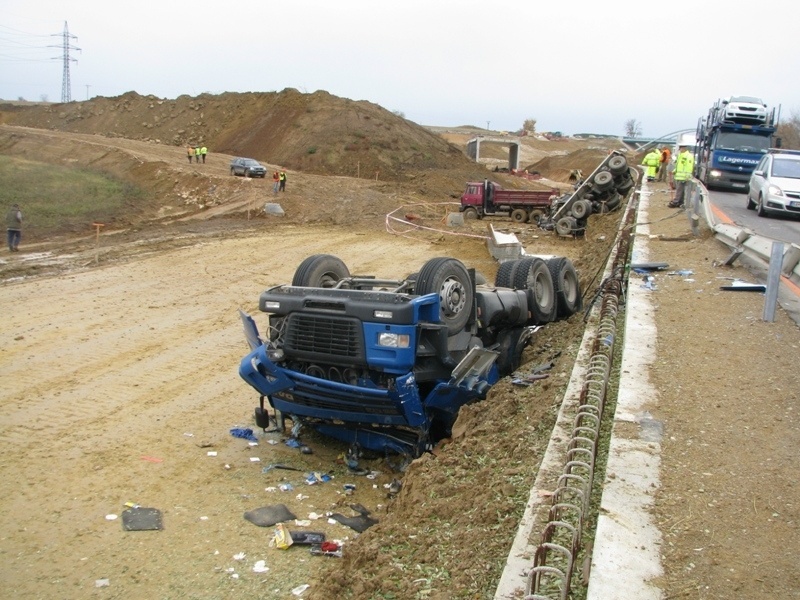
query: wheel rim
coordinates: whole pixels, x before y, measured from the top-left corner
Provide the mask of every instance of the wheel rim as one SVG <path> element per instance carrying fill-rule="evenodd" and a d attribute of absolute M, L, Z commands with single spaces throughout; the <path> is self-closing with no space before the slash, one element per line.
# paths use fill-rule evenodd
<path fill-rule="evenodd" d="M 445 315 L 450 316 L 459 314 L 464 308 L 466 304 L 466 291 L 463 285 L 456 279 L 449 278 L 444 281 L 440 289 L 439 296 L 442 309 Z"/>

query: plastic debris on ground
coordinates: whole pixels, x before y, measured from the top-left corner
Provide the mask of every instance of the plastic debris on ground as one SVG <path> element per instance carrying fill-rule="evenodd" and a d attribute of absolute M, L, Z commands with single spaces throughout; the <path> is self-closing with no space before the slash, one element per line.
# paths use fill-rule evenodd
<path fill-rule="evenodd" d="M 298 468 L 282 464 L 270 464 L 262 469 L 262 473 L 266 473 L 274 469 L 286 470 L 297 471 L 303 471 L 303 469 Z"/>
<path fill-rule="evenodd" d="M 290 438 L 285 441 L 285 445 L 292 448 L 300 448 L 302 444 L 300 443 L 298 439 L 294 438 Z"/>
<path fill-rule="evenodd" d="M 279 523 L 275 528 L 269 543 L 270 547 L 275 547 L 279 549 L 288 549 L 294 542 L 290 532 L 283 523 Z"/>
<path fill-rule="evenodd" d="M 307 584 L 303 584 L 292 589 L 291 591 L 293 595 L 298 596 L 302 595 L 310 586 Z"/>
<path fill-rule="evenodd" d="M 252 429 L 248 428 L 231 428 L 230 431 L 231 435 L 238 438 L 245 439 L 250 441 L 257 442 L 258 441 Z"/>
<path fill-rule="evenodd" d="M 246 554 L 243 552 L 241 552 L 234 555 L 232 556 L 233 560 L 241 561 L 242 560 L 245 558 L 246 558 Z"/>
<path fill-rule="evenodd" d="M 106 587 L 110 586 L 110 580 L 106 578 L 104 579 L 99 579 L 95 581 L 95 587 L 98 588 Z"/>
<path fill-rule="evenodd" d="M 373 525 L 377 524 L 378 520 L 369 516 L 370 511 L 359 504 L 351 504 L 348 506 L 360 515 L 352 517 L 347 517 L 339 513 L 331 514 L 330 519 L 361 533 Z"/>
<path fill-rule="evenodd" d="M 326 541 L 321 544 L 312 546 L 309 552 L 313 555 L 319 555 L 342 558 L 342 545 L 334 541 Z"/>
<path fill-rule="evenodd" d="M 252 570 L 256 573 L 263 573 L 269 571 L 269 569 L 266 565 L 266 561 L 264 560 L 258 560 L 254 565 Z"/>
<path fill-rule="evenodd" d="M 293 485 L 289 483 L 287 483 L 279 485 L 279 489 L 284 492 L 291 491 L 295 490 Z"/>
<path fill-rule="evenodd" d="M 304 545 L 322 544 L 326 539 L 325 533 L 321 532 L 295 531 L 289 531 L 293 544 Z"/>
<path fill-rule="evenodd" d="M 766 292 L 766 287 L 765 285 L 749 283 L 735 278 L 730 285 L 724 286 L 720 286 L 720 290 L 727 291 L 735 291 L 758 292 Z"/>
<path fill-rule="evenodd" d="M 111 513 L 113 514 L 107 514 L 105 517 L 106 520 L 112 521 L 117 519 L 118 517 L 118 515 Z"/>
<path fill-rule="evenodd" d="M 332 477 L 328 474 L 324 473 L 315 472 L 308 475 L 305 482 L 309 485 L 314 485 L 318 483 L 325 483 L 331 481 Z"/>
<path fill-rule="evenodd" d="M 644 282 L 641 287 L 651 290 L 656 291 L 655 278 L 652 276 L 647 275 L 649 276 L 647 276 L 643 278 L 643 282 Z"/>

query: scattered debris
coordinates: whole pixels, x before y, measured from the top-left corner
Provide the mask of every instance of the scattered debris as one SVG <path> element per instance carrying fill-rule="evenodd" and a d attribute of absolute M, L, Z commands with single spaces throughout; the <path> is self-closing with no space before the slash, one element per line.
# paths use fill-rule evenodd
<path fill-rule="evenodd" d="M 729 291 L 761 292 L 766 292 L 766 286 L 761 284 L 754 284 L 745 282 L 741 280 L 735 279 L 730 285 L 720 286 L 720 290 Z"/>
<path fill-rule="evenodd" d="M 283 504 L 277 504 L 258 508 L 244 513 L 244 518 L 248 521 L 260 527 L 269 527 L 282 522 L 296 519 L 296 516 Z"/>
<path fill-rule="evenodd" d="M 252 570 L 256 573 L 263 573 L 268 571 L 269 569 L 266 565 L 266 561 L 264 560 L 258 560 L 254 565 Z"/>
<path fill-rule="evenodd" d="M 113 514 L 107 514 L 105 517 L 106 520 L 111 521 L 116 520 L 118 517 L 118 515 L 111 513 Z"/>
<path fill-rule="evenodd" d="M 361 513 L 357 516 L 353 517 L 346 517 L 338 512 L 330 515 L 331 519 L 356 531 L 361 533 L 373 525 L 377 524 L 378 520 L 369 516 L 370 511 L 359 504 L 352 504 L 348 506 L 356 512 Z"/>
<path fill-rule="evenodd" d="M 332 541 L 326 541 L 321 544 L 312 546 L 309 552 L 313 555 L 319 555 L 342 558 L 342 544 Z"/>
<path fill-rule="evenodd" d="M 262 469 L 262 473 L 266 473 L 273 469 L 277 469 L 294 471 L 298 471 L 302 472 L 303 469 L 281 464 L 270 464 Z"/>
<path fill-rule="evenodd" d="M 314 485 L 318 483 L 324 483 L 328 482 L 332 480 L 332 476 L 325 473 L 313 472 L 307 476 L 305 481 L 309 485 Z"/>
<path fill-rule="evenodd" d="M 109 587 L 110 585 L 110 581 L 107 577 L 103 579 L 99 579 L 95 581 L 95 586 L 96 588 Z"/>
<path fill-rule="evenodd" d="M 241 552 L 234 555 L 232 556 L 233 560 L 241 561 L 242 560 L 246 557 L 246 554 L 243 552 Z"/>
<path fill-rule="evenodd" d="M 150 462 L 155 463 L 159 463 L 163 462 L 163 459 L 155 457 L 149 456 L 142 456 L 141 459 Z"/>
<path fill-rule="evenodd" d="M 307 584 L 303 584 L 292 589 L 291 591 L 293 595 L 299 596 L 303 594 L 310 586 Z"/>
<path fill-rule="evenodd" d="M 289 531 L 293 544 L 304 545 L 322 544 L 325 540 L 325 533 L 321 532 Z"/>
<path fill-rule="evenodd" d="M 155 508 L 138 507 L 129 508 L 122 513 L 122 524 L 125 531 L 163 530 L 162 515 L 161 511 Z"/>
<path fill-rule="evenodd" d="M 288 549 L 294 542 L 292 538 L 291 533 L 282 522 L 276 526 L 269 543 L 270 547 L 275 547 L 279 549 Z"/>
<path fill-rule="evenodd" d="M 657 262 L 652 262 L 648 263 L 632 263 L 630 266 L 631 270 L 637 273 L 643 273 L 655 271 L 660 271 L 665 270 L 669 267 L 669 263 Z"/>
<path fill-rule="evenodd" d="M 235 437 L 249 440 L 250 441 L 257 442 L 257 439 L 253 432 L 253 430 L 249 428 L 230 428 L 230 434 Z"/>

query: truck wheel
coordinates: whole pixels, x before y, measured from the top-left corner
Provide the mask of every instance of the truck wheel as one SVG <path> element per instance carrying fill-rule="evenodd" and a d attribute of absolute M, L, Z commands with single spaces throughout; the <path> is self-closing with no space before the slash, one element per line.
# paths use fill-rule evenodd
<path fill-rule="evenodd" d="M 452 258 L 434 258 L 425 263 L 419 273 L 416 289 L 416 294 L 421 295 L 435 293 L 439 295 L 441 320 L 445 323 L 450 334 L 454 334 L 463 330 L 470 317 L 474 301 L 473 287 L 467 270 L 461 262 Z"/>
<path fill-rule="evenodd" d="M 564 237 L 571 236 L 573 232 L 577 227 L 577 222 L 574 218 L 570 217 L 562 217 L 556 222 L 555 227 L 556 233 L 560 236 Z"/>
<path fill-rule="evenodd" d="M 510 216 L 513 221 L 519 223 L 523 223 L 527 222 L 528 218 L 527 212 L 523 209 L 515 209 L 511 212 Z"/>
<path fill-rule="evenodd" d="M 582 219 L 587 217 L 592 214 L 592 206 L 590 201 L 586 200 L 579 200 L 574 202 L 571 209 L 572 215 L 577 219 Z"/>
<path fill-rule="evenodd" d="M 499 356 L 496 363 L 500 376 L 505 376 L 510 374 L 520 366 L 525 343 L 521 343 L 523 330 L 520 328 L 513 329 L 501 331 L 498 335 L 497 339 Z"/>
<path fill-rule="evenodd" d="M 535 209 L 530 212 L 528 217 L 528 221 L 532 223 L 538 224 L 540 219 L 544 216 L 544 210 Z"/>
<path fill-rule="evenodd" d="M 556 298 L 556 319 L 566 318 L 582 309 L 582 299 L 578 275 L 571 261 L 563 256 L 546 260 L 547 266 L 553 280 Z"/>
<path fill-rule="evenodd" d="M 555 293 L 553 280 L 549 270 L 544 260 L 538 257 L 522 259 L 514 271 L 514 289 L 529 290 L 532 297 L 531 308 L 533 319 L 537 324 L 546 323 L 554 320 L 556 314 Z"/>
<path fill-rule="evenodd" d="M 621 196 L 618 194 L 614 194 L 607 199 L 606 204 L 609 211 L 613 211 L 615 209 L 620 205 L 621 201 Z"/>
<path fill-rule="evenodd" d="M 612 157 L 608 161 L 607 166 L 610 172 L 615 176 L 624 173 L 627 168 L 627 161 L 624 156 L 617 155 Z"/>
<path fill-rule="evenodd" d="M 617 186 L 616 189 L 619 194 L 624 195 L 634 186 L 634 182 L 632 179 L 628 179 L 623 183 Z"/>
<path fill-rule="evenodd" d="M 594 188 L 599 191 L 604 191 L 610 188 L 613 184 L 613 175 L 608 171 L 599 171 L 593 178 L 592 183 Z"/>
<path fill-rule="evenodd" d="M 514 268 L 516 267 L 517 261 L 515 260 L 510 260 L 500 264 L 495 277 L 495 286 L 498 287 L 508 288 L 512 287 L 513 281 L 512 277 Z"/>
<path fill-rule="evenodd" d="M 478 218 L 478 213 L 476 209 L 471 207 L 466 209 L 463 212 L 463 218 L 466 220 L 473 220 Z"/>
<path fill-rule="evenodd" d="M 343 262 L 339 258 L 332 255 L 324 254 L 308 256 L 299 266 L 295 272 L 292 282 L 292 286 L 311 287 L 317 287 L 328 288 L 333 287 L 339 281 L 350 276 L 349 270 Z"/>

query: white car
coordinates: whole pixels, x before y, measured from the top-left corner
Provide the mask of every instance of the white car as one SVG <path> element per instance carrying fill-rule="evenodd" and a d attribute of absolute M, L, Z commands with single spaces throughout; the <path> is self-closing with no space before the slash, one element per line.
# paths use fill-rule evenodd
<path fill-rule="evenodd" d="M 771 213 L 789 214 L 800 216 L 800 151 L 784 150 L 777 150 L 773 149 L 761 159 L 752 174 L 749 183 L 747 202 L 747 209 L 756 209 L 759 216 L 767 216 Z"/>
<path fill-rule="evenodd" d="M 736 123 L 749 124 L 765 124 L 767 120 L 767 106 L 760 98 L 745 96 L 732 96 L 723 102 L 724 120 L 732 121 Z"/>

